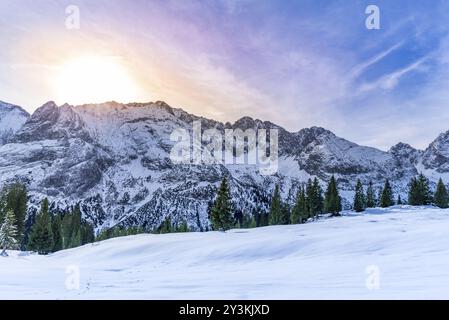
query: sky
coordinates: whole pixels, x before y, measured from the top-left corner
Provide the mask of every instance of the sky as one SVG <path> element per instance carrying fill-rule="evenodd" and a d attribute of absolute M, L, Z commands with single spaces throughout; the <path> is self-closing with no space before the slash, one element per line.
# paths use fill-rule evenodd
<path fill-rule="evenodd" d="M 321 126 L 348 140 L 386 150 L 401 141 L 423 149 L 442 132 L 449 129 L 449 1 L 429 0 L 362 1 L 316 0 L 108 0 L 0 0 L 0 100 L 19 105 L 31 112 L 51 99 L 59 104 L 97 103 L 114 100 L 120 102 L 144 102 L 161 100 L 192 113 L 222 121 L 234 121 L 244 116 L 268 120 L 293 131 L 312 126 Z M 380 29 L 367 29 L 367 5 L 376 5 L 379 9 Z M 77 20 L 72 7 L 79 10 L 79 25 L 72 22 Z"/>

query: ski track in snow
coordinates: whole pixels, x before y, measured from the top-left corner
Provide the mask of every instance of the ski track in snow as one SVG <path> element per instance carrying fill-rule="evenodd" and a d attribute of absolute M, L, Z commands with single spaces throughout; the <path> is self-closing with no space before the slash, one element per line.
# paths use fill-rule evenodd
<path fill-rule="evenodd" d="M 246 230 L 238 229 L 224 233 L 220 232 L 155 235 L 140 235 L 113 239 L 45 256 L 13 252 L 6 258 L 0 258 L 0 299 L 432 299 L 449 299 L 449 211 L 435 208 L 402 206 L 385 209 L 371 209 L 361 214 L 346 211 L 343 217 L 326 219 L 302 225 L 276 226 Z M 80 290 L 67 290 L 66 285 L 66 267 L 78 266 L 80 271 Z M 374 265 L 379 268 L 379 289 L 368 289 L 366 283 L 369 278 L 366 267 Z"/>

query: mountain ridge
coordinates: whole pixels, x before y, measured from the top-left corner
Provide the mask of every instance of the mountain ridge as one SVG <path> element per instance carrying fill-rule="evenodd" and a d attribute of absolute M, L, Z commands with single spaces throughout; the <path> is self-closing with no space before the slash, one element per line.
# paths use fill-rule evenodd
<path fill-rule="evenodd" d="M 100 229 L 118 225 L 132 226 L 137 225 L 150 229 L 158 226 L 169 215 L 175 224 L 186 221 L 193 230 L 203 230 L 209 228 L 208 209 L 214 196 L 216 187 L 223 175 L 229 176 L 238 212 L 249 215 L 268 210 L 271 193 L 276 184 L 280 185 L 282 194 L 288 203 L 292 204 L 298 187 L 311 177 L 317 177 L 323 185 L 334 174 L 339 182 L 345 207 L 350 207 L 355 182 L 358 178 L 365 184 L 372 180 L 378 188 L 388 177 L 392 182 L 394 191 L 405 198 L 408 180 L 419 172 L 425 173 L 435 184 L 438 177 L 449 178 L 449 132 L 443 133 L 424 150 L 418 150 L 405 143 L 399 143 L 384 151 L 371 147 L 362 146 L 337 136 L 333 132 L 321 127 L 304 128 L 296 132 L 290 132 L 271 122 L 245 117 L 236 120 L 233 124 L 220 122 L 191 114 L 179 108 L 172 108 L 163 101 L 121 104 L 113 101 L 100 104 L 87 104 L 76 106 L 65 104 L 60 107 L 50 100 L 28 117 L 21 127 L 11 134 L 6 142 L 0 145 L 0 184 L 18 180 L 26 184 L 30 192 L 32 207 L 31 216 L 43 197 L 49 197 L 54 206 L 63 209 L 80 202 L 84 217 Z M 279 128 L 279 170 L 274 176 L 261 176 L 254 165 L 174 165 L 170 159 L 170 152 L 174 144 L 169 135 L 176 129 L 182 128 L 191 131 L 193 121 L 201 121 L 203 130 L 216 127 L 220 132 L 226 129 Z"/>

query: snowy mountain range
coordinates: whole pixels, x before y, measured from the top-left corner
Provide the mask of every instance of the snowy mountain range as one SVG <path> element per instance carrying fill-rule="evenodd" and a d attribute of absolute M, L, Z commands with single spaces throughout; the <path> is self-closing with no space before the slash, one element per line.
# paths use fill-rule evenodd
<path fill-rule="evenodd" d="M 21 107 L 0 101 L 0 145 L 7 143 L 8 138 L 12 136 L 16 131 L 20 129 L 22 125 L 26 122 L 30 115 L 24 110 Z"/>
<path fill-rule="evenodd" d="M 169 215 L 174 223 L 186 221 L 192 230 L 205 230 L 208 226 L 208 207 L 215 194 L 215 189 L 224 174 L 229 177 L 236 208 L 246 214 L 267 210 L 274 185 L 279 183 L 284 199 L 293 202 L 298 186 L 315 176 L 325 185 L 331 175 L 336 175 L 346 207 L 351 203 L 357 177 L 366 185 L 371 180 L 379 188 L 387 177 L 391 180 L 395 192 L 405 197 L 408 181 L 420 171 L 434 182 L 440 177 L 449 179 L 449 131 L 440 135 L 426 150 L 418 150 L 404 143 L 397 144 L 387 152 L 353 143 L 337 136 L 325 129 L 317 127 L 303 129 L 297 132 L 290 132 L 272 123 L 245 117 L 231 124 L 198 117 L 160 102 L 122 104 L 114 102 L 73 106 L 66 104 L 58 107 L 54 102 L 46 103 L 31 115 L 18 106 L 0 102 L 0 184 L 19 180 L 27 185 L 31 198 L 31 210 L 35 209 L 43 197 L 48 197 L 55 207 L 62 209 L 79 202 L 85 217 L 99 229 L 116 225 L 156 227 Z M 172 163 L 169 157 L 174 142 L 169 139 L 175 129 L 183 128 L 192 131 L 192 121 L 201 121 L 202 129 L 266 129 L 277 128 L 279 132 L 279 169 L 277 175 L 262 176 L 254 165 L 180 165 Z"/>

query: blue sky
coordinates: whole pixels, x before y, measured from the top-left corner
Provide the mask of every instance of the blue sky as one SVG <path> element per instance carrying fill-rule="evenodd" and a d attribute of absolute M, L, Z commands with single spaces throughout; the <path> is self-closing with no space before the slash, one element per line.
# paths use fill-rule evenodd
<path fill-rule="evenodd" d="M 68 62 L 86 54 L 119 62 L 128 79 L 126 85 L 136 87 L 125 95 L 111 89 L 111 98 L 122 102 L 160 100 L 194 113 L 224 121 L 233 121 L 246 115 L 277 123 L 292 131 L 311 126 L 322 126 L 343 137 L 358 143 L 386 149 L 401 140 L 422 149 L 440 133 L 449 129 L 449 68 L 449 4 L 445 1 L 431 0 L 423 1 L 344 1 L 304 0 L 288 1 L 266 0 L 172 0 L 168 1 L 130 0 L 86 0 L 82 1 L 26 0 L 0 0 L 0 88 L 0 100 L 18 104 L 31 111 L 50 99 L 60 103 L 80 103 L 80 99 L 91 96 L 78 91 L 76 95 L 70 95 L 70 89 L 56 83 Z M 381 30 L 368 30 L 365 26 L 365 8 L 372 3 L 380 8 Z M 65 29 L 66 7 L 72 3 L 80 8 L 80 30 Z M 69 82 L 77 89 L 76 82 Z M 104 99 L 104 95 L 92 98 Z"/>

